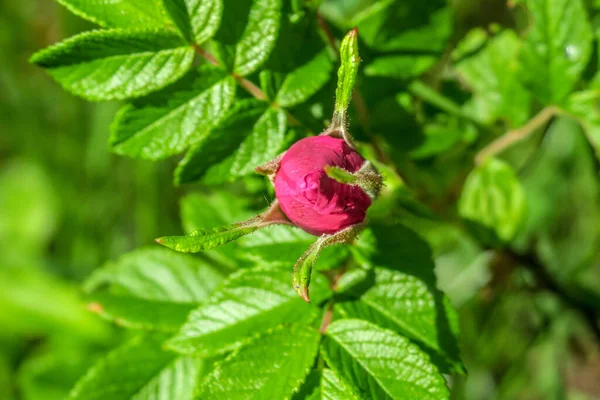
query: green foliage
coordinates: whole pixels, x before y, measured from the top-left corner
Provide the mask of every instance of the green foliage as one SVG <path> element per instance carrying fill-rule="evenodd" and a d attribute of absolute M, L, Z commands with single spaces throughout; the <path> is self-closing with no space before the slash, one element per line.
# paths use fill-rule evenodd
<path fill-rule="evenodd" d="M 10 399 L 87 399 L 442 399 L 597 398 L 583 382 L 596 372 L 600 294 L 599 264 L 600 232 L 600 114 L 596 27 L 600 10 L 597 2 L 580 0 L 460 1 L 328 0 L 57 0 L 68 10 L 11 0 L 0 4 L 0 58 L 0 120 L 9 134 L 0 136 L 0 353 L 0 397 Z M 277 172 L 277 159 L 296 139 L 321 133 L 328 125 L 339 131 L 386 179 L 363 227 L 352 227 L 352 234 L 313 236 L 291 225 L 275 212 L 273 186 L 254 170 Z M 30 61 L 48 72 L 67 92 L 92 101 L 120 100 L 124 103 L 86 105 L 65 94 L 19 59 L 70 33 L 74 36 L 33 55 Z M 361 185 L 359 175 L 328 167 L 327 175 L 340 183 Z M 86 276 L 83 300 L 74 286 Z M 142 247 L 161 234 L 160 247 Z M 108 140 L 110 150 L 123 158 L 108 156 L 102 143 Z M 18 24 L 16 35 L 3 27 Z M 66 10 L 88 21 L 72 20 Z"/>
<path fill-rule="evenodd" d="M 510 241 L 516 233 L 526 213 L 526 198 L 521 185 L 515 172 L 508 164 L 496 159 L 489 159 L 481 166 L 472 171 L 465 184 L 459 204 L 460 215 L 467 220 L 475 222 L 492 231 L 503 241 Z"/>
<path fill-rule="evenodd" d="M 168 31 L 152 30 L 102 30 L 81 34 L 33 55 L 30 61 L 47 69 L 49 73 L 69 91 L 90 100 L 102 100 L 123 99 L 142 96 L 162 88 L 180 78 L 191 66 L 193 59 L 193 51 L 182 42 L 181 38 Z"/>

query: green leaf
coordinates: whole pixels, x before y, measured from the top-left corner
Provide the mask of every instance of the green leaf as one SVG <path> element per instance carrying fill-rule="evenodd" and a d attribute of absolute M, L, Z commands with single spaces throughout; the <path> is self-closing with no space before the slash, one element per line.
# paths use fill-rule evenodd
<path fill-rule="evenodd" d="M 257 70 L 267 59 L 275 44 L 280 24 L 282 0 L 224 0 L 224 11 L 221 26 L 215 37 L 216 45 L 216 55 L 228 69 L 240 76 L 249 75 Z"/>
<path fill-rule="evenodd" d="M 259 219 L 255 218 L 244 222 L 219 227 L 199 229 L 186 236 L 168 236 L 155 239 L 159 244 L 179 252 L 188 253 L 195 253 L 215 248 L 236 240 L 244 236 L 254 232 L 262 227 Z"/>
<path fill-rule="evenodd" d="M 180 352 L 204 357 L 225 352 L 237 348 L 251 336 L 267 330 L 285 322 L 309 322 L 318 316 L 318 308 L 303 302 L 296 294 L 291 285 L 289 271 L 258 268 L 241 270 L 231 275 L 223 285 L 195 311 L 191 313 L 186 323 L 178 334 L 169 341 L 169 347 Z"/>
<path fill-rule="evenodd" d="M 459 202 L 459 213 L 463 218 L 477 223 L 493 231 L 502 241 L 509 241 L 513 238 L 526 215 L 526 198 L 522 187 L 515 172 L 510 165 L 497 159 L 489 159 L 482 165 L 473 170 L 466 180 Z"/>
<path fill-rule="evenodd" d="M 504 118 L 511 122 L 511 126 L 520 126 L 530 117 L 531 95 L 521 83 L 518 59 L 521 43 L 519 37 L 512 30 L 505 30 L 491 37 L 483 49 L 472 56 L 463 59 L 456 64 L 457 71 L 467 85 L 471 87 L 475 95 L 473 99 L 468 103 L 466 112 L 480 120 L 486 123 L 492 123 L 498 118 Z M 480 31 L 476 31 L 471 35 L 477 35 Z"/>
<path fill-rule="evenodd" d="M 353 29 L 345 36 L 340 46 L 340 56 L 341 64 L 338 70 L 338 80 L 336 92 L 336 96 L 334 116 L 334 121 L 336 115 L 343 119 L 349 104 L 352 97 L 360 60 L 358 49 L 358 29 Z"/>
<path fill-rule="evenodd" d="M 525 2 L 531 14 L 532 26 L 528 29 L 520 59 L 522 66 L 520 76 L 536 97 L 546 103 L 559 103 L 569 93 L 577 82 L 588 61 L 591 54 L 591 47 L 593 38 L 592 31 L 584 5 L 581 0 L 526 0 Z"/>
<path fill-rule="evenodd" d="M 81 17 L 104 27 L 127 28 L 135 27 L 156 28 L 161 28 L 168 24 L 168 20 L 165 18 L 164 11 L 161 0 L 113 0 L 109 1 L 103 0 L 56 0 L 61 4 L 77 15 Z"/>
<path fill-rule="evenodd" d="M 242 196 L 236 195 L 228 191 L 214 191 L 209 194 L 203 193 L 192 193 L 185 196 L 181 201 L 181 218 L 184 231 L 188 234 L 207 226 L 212 226 L 225 225 L 233 221 L 239 221 L 249 219 L 253 215 L 249 209 L 249 201 Z"/>
<path fill-rule="evenodd" d="M 85 289 L 89 292 L 94 292 L 91 298 L 94 303 L 89 307 L 105 317 L 128 327 L 169 331 L 177 330 L 185 321 L 188 313 L 213 291 L 218 284 L 223 280 L 224 276 L 202 260 L 157 247 L 140 249 L 127 254 L 99 269 L 85 282 Z M 109 286 L 110 291 L 100 291 L 104 286 Z"/>
<path fill-rule="evenodd" d="M 286 143 L 286 134 L 287 118 L 285 113 L 282 109 L 268 108 L 254 125 L 251 132 L 231 155 L 220 163 L 213 166 L 206 172 L 205 182 L 211 184 L 215 184 L 234 181 L 236 179 L 255 172 L 254 168 L 273 159 L 283 151 Z"/>
<path fill-rule="evenodd" d="M 153 30 L 100 30 L 80 34 L 35 54 L 31 58 L 31 62 L 47 69 L 51 76 L 59 82 L 67 91 L 90 100 L 102 100 L 123 99 L 142 96 L 162 88 L 182 77 L 191 66 L 194 56 L 194 50 L 185 44 L 180 37 L 167 31 Z"/>
<path fill-rule="evenodd" d="M 424 55 L 407 54 L 405 55 L 400 55 L 380 56 L 376 58 L 364 68 L 366 76 L 380 76 L 401 79 L 407 79 L 419 76 L 431 68 L 437 61 L 439 57 L 435 55 L 422 54 Z"/>
<path fill-rule="evenodd" d="M 441 55 L 452 33 L 453 20 L 451 11 L 446 1 L 442 0 L 432 0 L 425 2 L 418 0 L 406 0 L 401 2 L 393 0 L 385 0 L 374 3 L 371 7 L 362 10 L 351 22 L 351 26 L 357 26 L 359 30 L 361 39 L 371 48 L 380 52 L 389 54 L 394 52 L 411 53 L 429 53 Z"/>
<path fill-rule="evenodd" d="M 306 101 L 327 83 L 330 78 L 333 65 L 331 58 L 326 50 L 323 50 L 310 60 L 289 73 L 285 78 L 275 98 L 275 102 L 283 107 L 291 107 Z"/>
<path fill-rule="evenodd" d="M 239 240 L 236 244 L 239 246 L 238 257 L 249 261 L 257 266 L 266 266 L 276 268 L 285 268 L 289 269 L 294 266 L 298 259 L 315 240 L 314 236 L 307 233 L 298 228 L 289 226 L 280 225 L 271 227 L 256 232 Z M 317 270 L 326 270 L 340 266 L 349 254 L 347 247 L 335 246 L 323 250 L 317 261 L 316 266 Z"/>
<path fill-rule="evenodd" d="M 288 399 L 300 386 L 313 365 L 319 348 L 320 336 L 316 330 L 305 326 L 291 325 L 277 328 L 251 341 L 225 359 L 204 381 L 196 398 L 201 399 L 248 399 L 249 392 L 253 398 L 270 399 Z"/>
<path fill-rule="evenodd" d="M 323 372 L 321 382 L 321 395 L 320 399 L 325 400 L 358 400 L 362 397 L 355 393 L 355 388 L 343 382 L 337 373 L 330 369 L 324 369 Z"/>
<path fill-rule="evenodd" d="M 218 126 L 206 135 L 193 147 L 189 151 L 178 166 L 174 176 L 176 184 L 190 183 L 199 179 L 205 175 L 209 167 L 231 155 L 240 145 L 243 140 L 252 133 L 254 125 L 268 106 L 265 103 L 254 99 L 247 99 L 236 102 Z"/>
<path fill-rule="evenodd" d="M 360 296 L 360 300 L 356 301 L 339 303 L 340 312 L 347 318 L 358 318 L 367 320 L 399 333 L 421 346 L 443 372 L 464 372 L 464 368 L 460 359 L 453 337 L 458 334 L 458 315 L 448 300 L 434 287 L 429 286 L 419 279 L 409 274 L 377 267 L 374 271 L 374 283 Z"/>
<path fill-rule="evenodd" d="M 419 348 L 406 339 L 388 330 L 380 328 L 366 321 L 348 319 L 335 322 L 328 327 L 322 347 L 322 353 L 327 363 L 343 380 L 359 388 L 362 396 L 373 399 L 430 400 L 450 399 L 450 395 L 442 376 L 429 359 Z"/>
<path fill-rule="evenodd" d="M 121 109 L 112 125 L 110 143 L 112 148 L 116 153 L 136 158 L 157 160 L 179 153 L 204 136 L 218 123 L 233 103 L 235 94 L 235 80 L 223 71 L 205 65 L 170 87 L 149 97 L 132 102 Z"/>
<path fill-rule="evenodd" d="M 176 354 L 163 351 L 161 347 L 162 339 L 159 335 L 155 337 L 136 337 L 110 353 L 93 367 L 87 373 L 77 384 L 69 396 L 69 400 L 129 400 L 150 398 L 158 400 L 170 400 L 174 399 L 183 400 L 192 399 L 196 383 L 194 377 L 198 375 L 202 369 L 203 361 L 185 357 L 180 357 Z"/>
<path fill-rule="evenodd" d="M 592 89 L 573 93 L 567 100 L 566 109 L 579 118 L 589 141 L 594 148 L 597 158 L 600 159 L 600 94 L 597 89 Z"/>
<path fill-rule="evenodd" d="M 215 35 L 219 27 L 223 10 L 223 0 L 163 0 L 164 6 L 181 33 L 187 40 L 192 41 L 197 45 L 200 45 Z"/>
<path fill-rule="evenodd" d="M 351 289 L 351 293 L 359 300 L 342 303 L 340 308 L 347 317 L 368 319 L 384 327 L 392 329 L 416 342 L 433 357 L 438 365 L 448 371 L 464 372 L 456 340 L 459 329 L 458 314 L 444 295 L 438 290 L 431 251 L 427 243 L 412 231 L 400 225 L 386 226 L 372 224 L 369 230 L 365 231 L 352 249 L 358 262 L 370 268 L 366 286 L 362 285 Z"/>

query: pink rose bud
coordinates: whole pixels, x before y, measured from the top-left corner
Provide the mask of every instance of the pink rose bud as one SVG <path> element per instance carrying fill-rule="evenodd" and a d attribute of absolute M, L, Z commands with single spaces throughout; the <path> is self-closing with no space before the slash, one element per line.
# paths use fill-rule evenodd
<path fill-rule="evenodd" d="M 351 172 L 357 172 L 365 161 L 360 154 L 351 148 L 344 140 L 327 136 L 317 136 L 302 139 L 289 148 L 283 157 L 275 178 L 275 192 L 281 208 L 286 215 L 294 224 L 313 235 L 332 234 L 363 221 L 367 210 L 371 203 L 369 196 L 359 187 L 341 183 L 327 176 L 324 170 L 325 166 L 335 166 Z"/>

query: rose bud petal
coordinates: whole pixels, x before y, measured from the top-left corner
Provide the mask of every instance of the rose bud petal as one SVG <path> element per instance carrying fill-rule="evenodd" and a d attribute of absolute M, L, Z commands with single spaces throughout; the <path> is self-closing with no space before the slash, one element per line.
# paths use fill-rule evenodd
<path fill-rule="evenodd" d="M 325 166 L 335 166 L 351 172 L 357 172 L 365 161 L 361 155 L 353 149 L 342 139 L 326 136 L 316 136 L 302 139 L 289 148 L 282 159 L 274 181 L 276 196 L 283 211 L 294 224 L 313 235 L 331 234 L 363 221 L 367 210 L 371 203 L 371 199 L 360 187 L 341 183 L 329 177 L 324 170 Z"/>

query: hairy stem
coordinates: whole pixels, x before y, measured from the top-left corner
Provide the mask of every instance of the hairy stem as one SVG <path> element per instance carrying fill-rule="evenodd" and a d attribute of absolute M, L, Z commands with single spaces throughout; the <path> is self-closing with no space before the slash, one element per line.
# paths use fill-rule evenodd
<path fill-rule="evenodd" d="M 543 109 L 523 126 L 517 129 L 508 132 L 490 143 L 476 154 L 475 161 L 476 165 L 480 165 L 488 158 L 502 152 L 503 151 L 514 144 L 525 139 L 539 128 L 545 124 L 554 116 L 561 111 L 555 106 L 550 106 Z"/>

